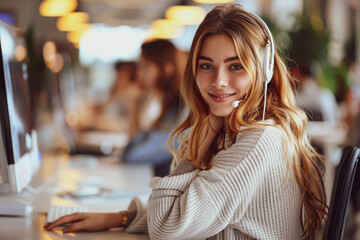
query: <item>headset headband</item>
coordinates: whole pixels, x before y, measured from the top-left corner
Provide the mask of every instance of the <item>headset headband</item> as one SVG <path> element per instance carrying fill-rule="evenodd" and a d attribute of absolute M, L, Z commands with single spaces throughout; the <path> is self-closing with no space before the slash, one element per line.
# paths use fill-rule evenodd
<path fill-rule="evenodd" d="M 270 44 L 270 46 L 268 42 L 268 44 L 270 48 L 270 54 L 265 53 L 265 56 L 269 59 L 266 59 L 266 62 L 270 64 L 266 64 L 265 75 L 267 81 L 265 82 L 269 83 L 271 79 L 273 74 L 274 62 L 274 48 L 274 43 L 273 39 L 272 34 L 266 23 L 257 15 L 253 13 L 249 12 L 251 14 L 257 18 L 262 24 L 266 31 L 269 38 Z M 265 46 L 265 52 L 267 51 L 266 48 L 267 46 Z"/>
<path fill-rule="evenodd" d="M 265 47 L 265 59 L 263 65 L 264 70 L 264 74 L 266 78 L 264 89 L 264 98 L 263 115 L 262 119 L 264 122 L 265 118 L 265 114 L 267 95 L 267 86 L 268 84 L 271 80 L 273 75 L 274 63 L 274 56 L 275 54 L 274 43 L 271 32 L 267 25 L 266 24 L 260 17 L 253 13 L 249 13 L 251 14 L 261 22 L 266 31 L 270 41 L 270 46 L 268 42 Z"/>

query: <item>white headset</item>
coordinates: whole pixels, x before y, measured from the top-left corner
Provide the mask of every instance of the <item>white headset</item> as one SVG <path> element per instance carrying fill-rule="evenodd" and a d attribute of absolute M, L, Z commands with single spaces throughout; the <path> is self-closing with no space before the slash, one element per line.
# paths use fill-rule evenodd
<path fill-rule="evenodd" d="M 268 84 L 271 80 L 273 75 L 274 65 L 274 57 L 275 53 L 274 44 L 273 38 L 270 30 L 266 24 L 260 17 L 253 13 L 249 13 L 258 19 L 262 24 L 266 31 L 270 42 L 266 44 L 266 46 L 261 50 L 263 69 L 265 78 L 264 95 L 264 101 L 263 116 L 262 120 L 264 121 L 265 117 L 266 99 L 267 93 L 267 86 Z M 245 99 L 240 99 L 242 100 L 237 100 L 232 103 L 232 105 L 235 109 L 239 104 L 239 103 L 243 101 Z"/>

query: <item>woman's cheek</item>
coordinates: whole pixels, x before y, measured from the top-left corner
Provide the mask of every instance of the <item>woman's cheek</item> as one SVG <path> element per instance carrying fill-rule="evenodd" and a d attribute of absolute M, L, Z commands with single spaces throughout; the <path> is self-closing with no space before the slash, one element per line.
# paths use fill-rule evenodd
<path fill-rule="evenodd" d="M 249 77 L 243 77 L 239 78 L 234 78 L 231 80 L 233 88 L 234 88 L 241 92 L 241 93 L 245 93 L 248 89 L 250 87 L 251 81 Z"/>
<path fill-rule="evenodd" d="M 199 86 L 200 91 L 204 90 L 205 89 L 210 85 L 211 85 L 211 84 L 210 80 L 211 81 L 209 76 L 206 75 L 208 74 L 198 73 L 197 76 L 196 80 L 197 84 L 198 88 Z"/>

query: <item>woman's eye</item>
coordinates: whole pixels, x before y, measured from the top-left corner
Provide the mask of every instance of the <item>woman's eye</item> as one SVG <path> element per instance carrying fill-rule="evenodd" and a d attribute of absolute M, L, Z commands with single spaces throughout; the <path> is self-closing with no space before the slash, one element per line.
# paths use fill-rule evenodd
<path fill-rule="evenodd" d="M 205 70 L 214 68 L 210 65 L 208 64 L 201 64 L 199 65 L 200 69 L 205 69 Z"/>
<path fill-rule="evenodd" d="M 234 64 L 230 66 L 230 69 L 233 70 L 240 70 L 244 68 L 239 64 Z"/>

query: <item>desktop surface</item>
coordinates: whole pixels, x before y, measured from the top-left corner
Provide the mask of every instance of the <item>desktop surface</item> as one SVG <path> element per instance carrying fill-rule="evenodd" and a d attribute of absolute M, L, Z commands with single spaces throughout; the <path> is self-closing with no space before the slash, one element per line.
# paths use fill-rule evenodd
<path fill-rule="evenodd" d="M 25 218 L 15 217 L 0 217 L 0 239 L 5 240 L 34 240 L 49 239 L 58 240 L 62 239 L 83 240 L 89 240 L 93 239 L 100 240 L 114 239 L 135 240 L 144 240 L 150 239 L 148 235 L 144 234 L 129 234 L 121 230 L 116 230 L 97 232 L 84 232 L 64 234 L 59 230 L 49 231 L 45 231 L 43 228 L 46 217 L 44 214 L 40 214 L 34 213 L 33 215 Z"/>
<path fill-rule="evenodd" d="M 128 234 L 121 230 L 117 229 L 99 232 L 86 232 L 63 234 L 61 230 L 49 231 L 44 230 L 43 227 L 46 223 L 46 213 L 50 205 L 55 202 L 68 201 L 88 206 L 89 212 L 117 212 L 126 209 L 130 201 L 133 196 L 140 196 L 145 202 L 151 191 L 148 183 L 153 176 L 151 167 L 146 165 L 134 165 L 120 164 L 117 159 L 107 157 L 95 158 L 89 155 L 69 157 L 64 155 L 60 156 L 44 156 L 39 172 L 32 182 L 33 192 L 25 191 L 19 194 L 0 194 L 0 203 L 3 199 L 26 202 L 30 204 L 34 210 L 31 215 L 24 217 L 12 217 L 0 216 L 0 238 L 5 240 L 18 239 L 95 239 L 149 239 L 148 235 L 144 234 Z M 75 194 L 78 189 L 82 189 L 85 187 L 96 187 L 103 190 L 104 195 L 83 197 Z"/>

